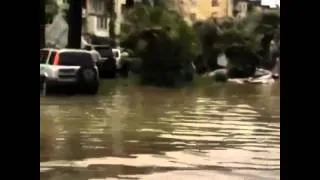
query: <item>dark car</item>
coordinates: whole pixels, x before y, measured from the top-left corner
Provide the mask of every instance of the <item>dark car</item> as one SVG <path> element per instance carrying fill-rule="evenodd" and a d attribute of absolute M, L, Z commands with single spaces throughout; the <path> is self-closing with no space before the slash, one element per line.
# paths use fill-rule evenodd
<path fill-rule="evenodd" d="M 112 47 L 111 47 L 107 45 L 87 45 L 85 48 L 85 49 L 90 50 L 94 50 L 98 52 L 100 54 L 101 58 L 97 60 L 97 65 L 99 70 L 100 76 L 100 77 L 105 78 L 115 78 L 116 76 L 116 59 L 112 50 Z"/>

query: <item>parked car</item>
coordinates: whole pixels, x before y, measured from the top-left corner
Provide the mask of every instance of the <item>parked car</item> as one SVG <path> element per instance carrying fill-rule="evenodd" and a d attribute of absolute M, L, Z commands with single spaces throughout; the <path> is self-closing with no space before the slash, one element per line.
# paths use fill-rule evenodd
<path fill-rule="evenodd" d="M 123 59 L 122 56 L 125 56 L 129 53 L 125 52 L 122 52 L 121 49 L 116 48 L 112 48 L 108 45 L 94 45 L 90 44 L 92 45 L 87 45 L 86 44 L 85 49 L 90 51 L 94 54 L 99 53 L 100 56 L 98 61 L 97 62 L 100 74 L 100 77 L 107 78 L 115 78 L 118 72 L 122 77 L 126 77 L 128 76 L 129 66 L 130 62 L 126 61 L 129 59 Z"/>
<path fill-rule="evenodd" d="M 99 74 L 101 78 L 114 78 L 116 77 L 117 65 L 116 58 L 111 47 L 107 45 L 91 45 L 93 44 L 85 46 L 85 49 L 92 52 L 95 51 L 99 53 L 100 54 L 100 58 L 97 60 L 97 64 L 99 71 L 100 74 Z"/>
<path fill-rule="evenodd" d="M 40 49 L 40 76 L 45 77 L 45 81 L 47 90 L 57 88 L 71 88 L 74 90 L 83 92 L 91 94 L 97 94 L 99 87 L 99 71 L 97 66 L 94 61 L 92 54 L 90 51 L 75 49 L 56 49 L 47 48 L 43 49 Z"/>

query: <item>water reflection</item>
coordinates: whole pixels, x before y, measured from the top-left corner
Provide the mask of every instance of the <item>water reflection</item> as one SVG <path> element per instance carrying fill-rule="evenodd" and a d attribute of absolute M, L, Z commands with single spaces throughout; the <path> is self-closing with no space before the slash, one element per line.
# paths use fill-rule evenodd
<path fill-rule="evenodd" d="M 40 165 L 41 179 L 62 179 L 119 178 L 143 178 L 150 179 L 163 176 L 169 173 L 171 177 L 190 174 L 198 174 L 200 178 L 208 170 L 217 172 L 208 176 L 220 178 L 229 177 L 255 179 L 279 179 L 280 161 L 280 130 L 279 85 L 265 86 L 238 86 L 234 85 L 226 86 L 217 85 L 211 88 L 172 90 L 144 87 L 115 87 L 106 94 L 95 97 L 41 97 Z M 155 176 L 146 176 L 151 173 Z M 229 175 L 220 175 L 225 172 Z"/>

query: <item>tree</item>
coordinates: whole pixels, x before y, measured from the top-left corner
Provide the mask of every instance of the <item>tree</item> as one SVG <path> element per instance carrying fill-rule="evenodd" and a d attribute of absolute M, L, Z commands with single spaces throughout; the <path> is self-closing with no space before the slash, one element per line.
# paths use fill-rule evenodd
<path fill-rule="evenodd" d="M 115 19 L 119 17 L 116 17 L 115 8 L 115 0 L 108 0 L 106 4 L 106 8 L 108 16 L 109 19 L 110 17 L 109 25 L 108 23 L 109 30 L 109 34 L 112 39 L 116 38 L 115 37 L 115 30 L 114 32 L 115 24 Z"/>
<path fill-rule="evenodd" d="M 193 76 L 193 72 L 191 66 L 191 62 L 199 52 L 198 41 L 196 34 L 192 27 L 188 26 L 181 16 L 175 11 L 169 10 L 162 6 L 157 6 L 151 7 L 147 5 L 140 4 L 128 12 L 128 13 L 125 17 L 122 41 L 122 47 L 129 49 L 134 51 L 136 55 L 142 59 L 142 65 L 140 77 L 142 83 L 160 86 L 178 86 L 185 82 L 192 80 Z"/>
<path fill-rule="evenodd" d="M 53 20 L 56 14 L 58 14 L 59 8 L 57 2 L 54 0 L 45 0 L 45 9 L 46 17 L 45 15 L 46 21 L 46 23 L 51 23 Z"/>
<path fill-rule="evenodd" d="M 262 56 L 269 53 L 262 51 L 263 50 L 268 49 L 270 40 L 272 39 L 274 32 L 278 27 L 280 23 L 280 14 L 276 11 L 266 11 L 262 12 L 255 11 L 248 13 L 248 16 L 243 19 L 221 18 L 223 19 L 209 19 L 203 22 L 196 23 L 194 27 L 196 30 L 201 42 L 202 52 L 202 56 L 196 64 L 197 68 L 205 69 L 210 71 L 219 68 L 217 64 L 217 55 L 226 51 L 228 58 L 231 63 L 235 64 L 235 68 L 244 70 L 243 75 L 248 75 L 252 73 L 254 68 L 260 64 L 263 60 Z M 263 38 L 267 33 L 271 33 L 270 37 Z M 202 67 L 206 64 L 206 68 Z"/>
<path fill-rule="evenodd" d="M 67 16 L 69 28 L 68 37 L 68 48 L 74 48 L 78 49 L 81 48 L 81 42 L 82 24 L 82 5 L 83 1 L 81 0 L 69 0 L 69 5 L 68 18 Z"/>
<path fill-rule="evenodd" d="M 40 48 L 44 48 L 45 46 L 45 19 L 46 14 L 45 11 L 45 0 L 40 0 L 40 12 L 39 10 L 40 15 L 39 13 L 40 19 Z"/>

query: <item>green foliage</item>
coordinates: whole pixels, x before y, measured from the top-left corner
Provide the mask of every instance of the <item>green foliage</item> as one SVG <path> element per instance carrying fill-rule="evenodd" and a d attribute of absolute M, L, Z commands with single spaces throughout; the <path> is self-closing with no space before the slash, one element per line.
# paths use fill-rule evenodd
<path fill-rule="evenodd" d="M 260 61 L 261 59 L 258 54 L 261 50 L 261 40 L 264 34 L 269 32 L 273 32 L 280 29 L 280 15 L 279 11 L 265 11 L 261 12 L 255 11 L 249 14 L 246 18 L 242 19 L 223 18 L 221 19 L 209 19 L 203 22 L 199 22 L 194 26 L 201 42 L 201 47 L 203 56 L 201 64 L 206 64 L 208 70 L 216 69 L 218 66 L 216 63 L 218 54 L 231 48 L 234 49 L 238 49 L 229 54 L 229 59 L 237 65 L 235 66 L 246 66 L 248 62 Z M 252 66 L 256 66 L 258 63 L 253 63 Z M 231 53 L 236 52 L 236 55 Z M 252 59 L 248 61 L 245 59 Z"/>
<path fill-rule="evenodd" d="M 231 62 L 236 70 L 235 72 L 246 71 L 242 74 L 249 75 L 262 60 L 259 53 L 262 49 L 261 40 L 264 34 L 280 30 L 280 15 L 279 11 L 262 11 L 264 12 L 253 11 L 245 19 L 235 19 L 228 17 L 218 19 L 212 18 L 202 22 L 197 22 L 191 28 L 176 11 L 171 9 L 173 1 L 156 1 L 154 7 L 141 4 L 128 11 L 124 19 L 122 26 L 121 47 L 132 50 L 134 55 L 142 59 L 141 81 L 146 84 L 163 85 L 175 85 L 186 79 L 187 74 L 191 74 L 190 62 L 194 60 L 198 71 L 200 68 L 202 72 L 218 69 L 217 58 L 220 53 L 225 52 Z M 192 75 L 188 79 L 192 79 Z"/>
<path fill-rule="evenodd" d="M 178 86 L 187 81 L 193 79 L 193 73 L 190 67 L 192 61 L 199 52 L 198 39 L 196 34 L 192 27 L 188 26 L 181 16 L 175 11 L 166 9 L 162 6 L 151 7 L 143 4 L 138 5 L 127 13 L 123 26 L 122 47 L 133 50 L 136 56 L 140 57 L 142 60 L 141 82 L 144 84 L 150 84 L 160 86 Z"/>

